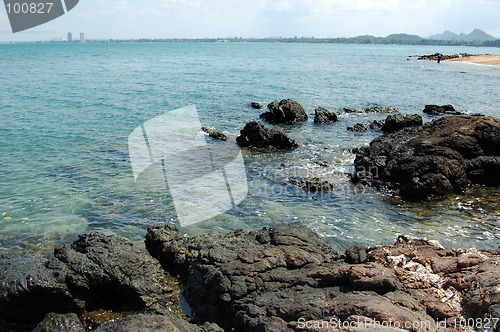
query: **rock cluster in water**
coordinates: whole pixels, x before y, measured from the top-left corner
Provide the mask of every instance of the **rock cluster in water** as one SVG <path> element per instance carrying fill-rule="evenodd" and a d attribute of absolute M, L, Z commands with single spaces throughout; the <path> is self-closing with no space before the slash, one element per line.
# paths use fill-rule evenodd
<path fill-rule="evenodd" d="M 280 128 L 266 128 L 262 123 L 255 121 L 247 123 L 240 133 L 236 140 L 238 145 L 241 147 L 248 147 L 267 150 L 277 149 L 284 150 L 290 150 L 298 147 L 298 144 L 292 139 Z"/>
<path fill-rule="evenodd" d="M 41 261 L 21 254 L 1 254 L 0 259 L 0 331 L 30 331 L 40 322 L 35 331 L 276 331 L 303 331 L 306 323 L 336 322 L 328 331 L 342 331 L 338 326 L 352 323 L 353 331 L 378 331 L 381 323 L 392 324 L 392 330 L 385 326 L 384 331 L 437 331 L 457 331 L 452 324 L 456 322 L 498 317 L 500 313 L 500 286 L 497 279 L 500 274 L 500 248 L 479 251 L 474 249 L 460 250 L 446 249 L 434 242 L 410 239 L 401 235 L 393 246 L 353 247 L 342 253 L 338 253 L 311 231 L 290 226 L 281 226 L 249 232 L 241 230 L 224 235 L 204 235 L 186 238 L 175 228 L 168 225 L 149 228 L 146 238 L 147 252 L 118 237 L 95 233 L 81 235 L 74 243 L 57 247 L 53 256 Z M 181 282 L 184 295 L 192 310 L 190 319 L 179 311 L 176 282 Z M 179 275 L 179 281 L 173 280 L 169 273 Z"/>
<path fill-rule="evenodd" d="M 372 184 L 391 189 L 407 200 L 420 200 L 444 197 L 454 193 L 463 193 L 471 184 L 481 184 L 493 186 L 500 186 L 500 119 L 494 117 L 458 115 L 439 119 L 423 125 L 417 125 L 417 120 L 411 121 L 412 125 L 395 131 L 391 130 L 387 131 L 388 119 L 383 128 L 387 133 L 369 143 L 369 147 L 358 149 L 355 161 L 356 172 L 354 177 L 355 181 Z"/>

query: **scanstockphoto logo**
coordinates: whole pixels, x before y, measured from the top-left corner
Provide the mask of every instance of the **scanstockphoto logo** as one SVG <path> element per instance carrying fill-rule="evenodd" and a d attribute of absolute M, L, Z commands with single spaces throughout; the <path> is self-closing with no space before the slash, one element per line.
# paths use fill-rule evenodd
<path fill-rule="evenodd" d="M 140 125 L 129 135 L 128 142 L 130 158 L 134 177 L 136 184 L 148 190 L 164 192 L 171 194 L 180 225 L 183 227 L 195 224 L 227 212 L 245 199 L 248 193 L 248 187 L 245 167 L 241 151 L 236 144 L 228 144 L 223 147 L 218 144 L 208 144 L 205 138 L 197 110 L 195 106 L 190 106 L 167 112 Z"/>
<path fill-rule="evenodd" d="M 13 33 L 15 33 L 29 29 L 43 24 L 53 20 L 63 15 L 73 9 L 78 4 L 79 0 L 49 0 L 45 1 L 21 0 L 4 0 L 6 10 Z"/>

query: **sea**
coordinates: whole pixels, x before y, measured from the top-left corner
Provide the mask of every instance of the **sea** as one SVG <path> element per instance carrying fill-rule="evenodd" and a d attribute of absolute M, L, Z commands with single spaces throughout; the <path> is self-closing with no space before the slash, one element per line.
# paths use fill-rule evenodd
<path fill-rule="evenodd" d="M 300 145 L 296 150 L 285 152 L 242 151 L 248 186 L 247 197 L 230 210 L 181 229 L 184 234 L 225 233 L 238 229 L 254 230 L 285 224 L 296 225 L 316 232 L 339 251 L 354 245 L 372 245 L 393 244 L 400 234 L 433 240 L 452 248 L 499 246 L 500 242 L 500 189 L 477 187 L 468 193 L 433 202 L 409 203 L 371 188 L 355 186 L 348 180 L 355 156 L 351 149 L 368 145 L 380 132 L 353 133 L 346 130 L 348 126 L 385 118 L 388 114 L 345 114 L 341 108 L 394 107 L 404 114 L 422 114 L 425 122 L 434 120 L 421 112 L 427 104 L 452 104 L 458 111 L 500 117 L 500 67 L 451 62 L 418 61 L 415 55 L 442 53 L 500 54 L 500 48 L 424 46 L 263 43 L 197 43 L 193 42 L 129 43 L 39 44 L 0 44 L 0 247 L 2 251 L 24 251 L 42 255 L 51 252 L 56 245 L 75 240 L 78 234 L 98 231 L 123 237 L 142 247 L 148 226 L 180 223 L 169 192 L 152 192 L 135 184 L 128 144 L 129 135 L 146 122 L 173 110 L 189 106 L 196 107 L 202 125 L 226 132 L 231 145 L 247 122 L 258 119 L 263 110 L 249 108 L 251 101 L 266 105 L 272 101 L 290 98 L 299 102 L 311 117 L 307 124 L 282 127 Z M 309 193 L 291 184 L 289 180 L 313 177 L 325 178 L 336 187 L 329 193 Z M 338 123 L 319 126 L 312 122 L 314 111 L 319 106 L 340 113 Z"/>

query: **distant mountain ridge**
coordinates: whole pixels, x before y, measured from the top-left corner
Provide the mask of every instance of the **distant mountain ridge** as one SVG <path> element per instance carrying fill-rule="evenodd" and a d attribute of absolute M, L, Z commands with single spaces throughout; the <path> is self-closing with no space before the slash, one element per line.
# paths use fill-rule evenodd
<path fill-rule="evenodd" d="M 498 39 L 491 35 L 490 35 L 483 31 L 479 29 L 474 29 L 470 34 L 466 34 L 462 33 L 458 34 L 450 31 L 446 31 L 440 34 L 433 35 L 429 37 L 429 39 L 436 40 L 460 41 L 493 41 Z"/>

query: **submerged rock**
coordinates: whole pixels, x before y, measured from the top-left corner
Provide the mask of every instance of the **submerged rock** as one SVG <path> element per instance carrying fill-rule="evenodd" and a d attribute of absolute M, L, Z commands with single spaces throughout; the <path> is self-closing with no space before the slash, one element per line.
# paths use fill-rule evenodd
<path fill-rule="evenodd" d="M 298 144 L 281 129 L 277 128 L 267 129 L 261 122 L 253 121 L 246 124 L 244 128 L 240 132 L 240 136 L 236 138 L 237 144 L 241 147 L 249 147 L 267 150 L 277 149 L 282 150 L 289 150 L 297 148 Z"/>
<path fill-rule="evenodd" d="M 385 107 L 373 106 L 375 107 L 364 108 L 366 109 L 358 108 L 343 108 L 343 111 L 347 113 L 394 113 L 399 112 L 398 109 L 391 107 Z"/>
<path fill-rule="evenodd" d="M 318 107 L 315 111 L 314 123 L 319 124 L 324 124 L 328 123 L 337 122 L 338 120 L 337 114 L 333 113 L 322 107 Z"/>
<path fill-rule="evenodd" d="M 227 135 L 226 135 L 220 131 L 215 129 L 205 128 L 207 127 L 202 127 L 202 130 L 210 136 L 208 137 L 210 137 L 216 140 L 227 141 L 228 139 Z"/>
<path fill-rule="evenodd" d="M 178 272 L 185 283 L 185 294 L 195 314 L 200 320 L 215 323 L 227 330 L 244 331 L 288 331 L 301 330 L 300 322 L 324 321 L 342 323 L 358 321 L 357 331 L 371 331 L 377 327 L 375 322 L 391 322 L 406 327 L 407 331 L 424 331 L 413 322 L 426 322 L 425 331 L 435 331 L 440 320 L 468 317 L 482 317 L 497 307 L 500 299 L 497 295 L 498 282 L 493 278 L 500 273 L 499 250 L 462 252 L 444 248 L 434 242 L 400 237 L 394 246 L 376 247 L 357 247 L 348 250 L 344 258 L 316 235 L 307 230 L 289 226 L 280 226 L 255 232 L 237 231 L 224 235 L 207 235 L 185 238 L 173 226 L 159 226 L 149 228 L 145 247 L 166 266 Z"/>
<path fill-rule="evenodd" d="M 440 105 L 426 105 L 423 111 L 425 113 L 429 115 L 437 116 L 440 115 L 463 115 L 464 113 L 458 111 L 451 105 L 444 105 L 438 106 Z"/>
<path fill-rule="evenodd" d="M 444 197 L 453 193 L 463 193 L 471 184 L 500 185 L 500 123 L 500 119 L 486 116 L 455 116 L 438 119 L 423 126 L 413 126 L 399 130 L 393 133 L 386 134 L 372 141 L 369 147 L 359 149 L 355 160 L 356 172 L 353 180 L 384 186 L 394 190 L 405 199 L 412 200 L 420 200 Z"/>
<path fill-rule="evenodd" d="M 267 105 L 269 110 L 269 111 L 264 113 L 260 115 L 260 119 L 261 118 L 268 122 L 272 124 L 296 124 L 300 123 L 307 122 L 308 116 L 303 107 L 296 101 L 292 99 L 286 99 L 279 101 L 275 101 Z"/>
<path fill-rule="evenodd" d="M 317 177 L 311 177 L 313 178 L 301 179 L 297 180 L 293 179 L 288 182 L 298 187 L 303 190 L 313 193 L 320 193 L 332 191 L 335 187 L 333 184 L 325 180 L 321 179 Z"/>
<path fill-rule="evenodd" d="M 348 131 L 359 132 L 367 132 L 369 127 L 368 126 L 368 125 L 362 123 L 358 123 L 351 127 L 348 127 L 347 129 Z"/>
<path fill-rule="evenodd" d="M 256 109 L 262 109 L 262 105 L 260 103 L 256 102 L 251 102 L 250 105 L 251 108 Z"/>

